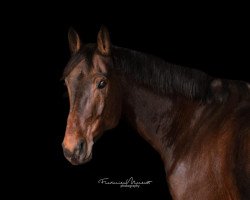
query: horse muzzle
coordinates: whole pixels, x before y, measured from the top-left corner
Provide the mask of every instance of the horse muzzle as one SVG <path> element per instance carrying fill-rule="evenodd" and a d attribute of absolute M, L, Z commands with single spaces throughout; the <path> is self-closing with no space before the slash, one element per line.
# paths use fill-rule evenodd
<path fill-rule="evenodd" d="M 78 165 L 83 164 L 91 160 L 92 156 L 92 153 L 87 150 L 89 150 L 88 145 L 84 140 L 80 140 L 77 144 L 73 150 L 70 150 L 66 148 L 64 144 L 62 144 L 63 152 L 65 157 L 70 163 L 74 165 Z"/>

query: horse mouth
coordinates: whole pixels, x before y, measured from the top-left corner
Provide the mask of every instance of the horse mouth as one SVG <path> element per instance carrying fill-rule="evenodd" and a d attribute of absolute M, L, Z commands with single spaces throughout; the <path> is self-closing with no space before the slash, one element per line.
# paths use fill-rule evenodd
<path fill-rule="evenodd" d="M 68 159 L 71 164 L 74 165 L 80 165 L 84 164 L 88 162 L 92 159 L 92 153 L 88 156 L 81 157 L 81 156 L 78 158 L 73 157 Z"/>

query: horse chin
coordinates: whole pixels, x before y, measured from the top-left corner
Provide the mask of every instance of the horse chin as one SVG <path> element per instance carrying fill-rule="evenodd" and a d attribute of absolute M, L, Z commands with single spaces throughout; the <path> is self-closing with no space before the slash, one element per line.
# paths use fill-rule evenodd
<path fill-rule="evenodd" d="M 70 161 L 72 165 L 80 165 L 84 164 L 88 162 L 92 159 L 92 153 L 88 156 L 83 156 L 82 158 L 76 159 L 71 159 Z"/>
<path fill-rule="evenodd" d="M 80 159 L 79 165 L 84 164 L 88 162 L 92 159 L 92 152 L 90 155 L 81 160 Z"/>

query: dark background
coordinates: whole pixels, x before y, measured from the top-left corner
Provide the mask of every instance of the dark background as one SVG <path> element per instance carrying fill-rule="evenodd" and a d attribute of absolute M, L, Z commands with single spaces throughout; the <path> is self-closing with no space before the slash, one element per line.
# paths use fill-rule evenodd
<path fill-rule="evenodd" d="M 192 9 L 178 7 L 174 9 L 165 5 L 162 9 L 149 5 L 146 9 L 142 7 L 135 8 L 133 4 L 129 6 L 121 4 L 116 7 L 107 9 L 101 5 L 69 5 L 65 8 L 61 8 L 61 5 L 33 5 L 32 9 L 22 10 L 16 13 L 16 18 L 12 23 L 8 23 L 13 41 L 18 42 L 15 46 L 15 52 L 21 59 L 11 57 L 11 62 L 19 61 L 14 68 L 10 68 L 18 78 L 15 87 L 15 103 L 20 111 L 16 112 L 15 117 L 19 123 L 10 127 L 12 130 L 17 129 L 14 142 L 18 142 L 18 147 L 8 147 L 18 155 L 14 165 L 6 164 L 14 178 L 10 186 L 25 187 L 17 193 L 33 197 L 49 197 L 53 195 L 60 197 L 83 198 L 90 195 L 92 199 L 103 198 L 112 198 L 119 199 L 123 197 L 131 198 L 137 195 L 142 199 L 153 195 L 157 199 L 166 199 L 170 198 L 167 188 L 164 169 L 159 156 L 125 121 L 121 121 L 117 128 L 106 132 L 100 140 L 94 145 L 92 161 L 82 166 L 73 166 L 63 157 L 61 145 L 64 135 L 68 110 L 68 100 L 64 96 L 66 89 L 60 78 L 69 58 L 67 35 L 68 27 L 74 27 L 79 33 L 84 43 L 95 42 L 97 33 L 103 23 L 109 28 L 112 44 L 152 54 L 174 63 L 202 70 L 211 75 L 217 77 L 249 81 L 247 54 L 247 30 L 245 13 L 236 7 L 201 6 L 197 5 Z M 100 185 L 96 182 L 101 178 L 107 177 L 117 180 L 123 180 L 132 176 L 137 179 L 154 181 L 151 185 L 143 186 L 139 189 L 121 189 L 117 186 Z M 13 94 L 13 89 L 9 92 Z M 8 157 L 13 161 L 12 157 Z"/>

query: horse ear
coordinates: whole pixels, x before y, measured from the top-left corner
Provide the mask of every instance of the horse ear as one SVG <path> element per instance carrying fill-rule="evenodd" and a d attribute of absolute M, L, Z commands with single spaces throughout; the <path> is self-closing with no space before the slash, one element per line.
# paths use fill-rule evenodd
<path fill-rule="evenodd" d="M 81 47 L 81 43 L 78 33 L 71 27 L 70 29 L 69 27 L 68 35 L 69 47 L 71 54 L 74 54 L 79 51 L 80 47 Z"/>
<path fill-rule="evenodd" d="M 111 45 L 110 38 L 108 30 L 105 26 L 102 26 L 98 34 L 97 39 L 97 45 L 98 49 L 102 55 L 110 55 L 110 49 Z"/>

